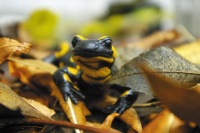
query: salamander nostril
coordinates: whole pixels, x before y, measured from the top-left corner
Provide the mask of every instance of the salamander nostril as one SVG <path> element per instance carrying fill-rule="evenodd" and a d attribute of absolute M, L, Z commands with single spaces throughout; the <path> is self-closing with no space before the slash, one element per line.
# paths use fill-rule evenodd
<path fill-rule="evenodd" d="M 75 45 L 76 47 L 77 42 L 81 40 L 78 36 L 74 36 L 71 42 L 74 49 Z"/>

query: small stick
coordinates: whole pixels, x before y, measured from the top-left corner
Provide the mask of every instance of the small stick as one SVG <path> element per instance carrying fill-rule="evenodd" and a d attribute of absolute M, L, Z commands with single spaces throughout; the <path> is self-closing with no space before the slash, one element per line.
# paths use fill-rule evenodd
<path fill-rule="evenodd" d="M 148 107 L 157 106 L 161 104 L 161 102 L 159 100 L 158 102 L 154 102 L 141 104 L 133 104 L 132 107 L 137 108 L 144 108 Z"/>

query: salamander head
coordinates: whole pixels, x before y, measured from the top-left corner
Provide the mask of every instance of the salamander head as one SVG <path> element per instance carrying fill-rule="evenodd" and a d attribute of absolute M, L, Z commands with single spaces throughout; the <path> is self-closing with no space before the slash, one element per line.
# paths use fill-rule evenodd
<path fill-rule="evenodd" d="M 113 45 L 112 46 L 112 41 L 110 37 L 106 36 L 104 36 L 100 38 L 97 40 L 89 40 L 79 35 L 76 35 L 72 40 L 72 47 L 73 45 L 72 53 L 72 57 L 73 59 L 80 67 L 83 66 L 93 69 L 97 69 L 102 68 L 102 66 L 113 64 L 114 61 L 116 56 L 116 51 Z"/>

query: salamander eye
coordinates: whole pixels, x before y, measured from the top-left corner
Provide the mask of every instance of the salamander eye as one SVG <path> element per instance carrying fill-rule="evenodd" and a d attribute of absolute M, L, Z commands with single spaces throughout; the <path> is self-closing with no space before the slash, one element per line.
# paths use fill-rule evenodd
<path fill-rule="evenodd" d="M 104 45 L 108 48 L 111 49 L 112 45 L 112 41 L 110 37 L 106 36 L 102 36 L 104 37 L 99 38 L 99 43 Z"/>
<path fill-rule="evenodd" d="M 75 36 L 74 36 L 71 42 L 74 49 L 75 45 L 76 47 L 77 42 L 81 40 L 81 37 L 80 39 L 78 35 L 77 35 Z"/>
<path fill-rule="evenodd" d="M 107 39 L 103 42 L 105 42 L 105 46 L 110 49 L 111 49 L 112 41 L 110 38 L 105 38 Z"/>

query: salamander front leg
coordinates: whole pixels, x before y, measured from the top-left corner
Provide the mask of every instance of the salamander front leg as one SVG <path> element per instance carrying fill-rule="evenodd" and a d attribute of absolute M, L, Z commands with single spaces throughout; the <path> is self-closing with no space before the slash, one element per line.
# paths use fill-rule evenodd
<path fill-rule="evenodd" d="M 117 113 L 121 114 L 130 107 L 131 107 L 131 106 L 137 98 L 138 96 L 138 92 L 132 91 L 131 89 L 127 91 L 126 91 L 124 95 L 125 96 L 120 97 L 115 104 L 108 107 L 105 111 L 105 112 L 110 113 L 116 112 Z"/>
<path fill-rule="evenodd" d="M 78 102 L 78 97 L 82 98 L 83 100 L 85 97 L 72 82 L 68 74 L 65 73 L 65 70 L 60 68 L 61 69 L 59 69 L 54 73 L 53 78 L 56 85 L 57 85 L 61 92 L 63 96 L 64 100 L 68 101 L 67 100 L 69 96 L 70 98 L 74 104 L 77 104 Z"/>

